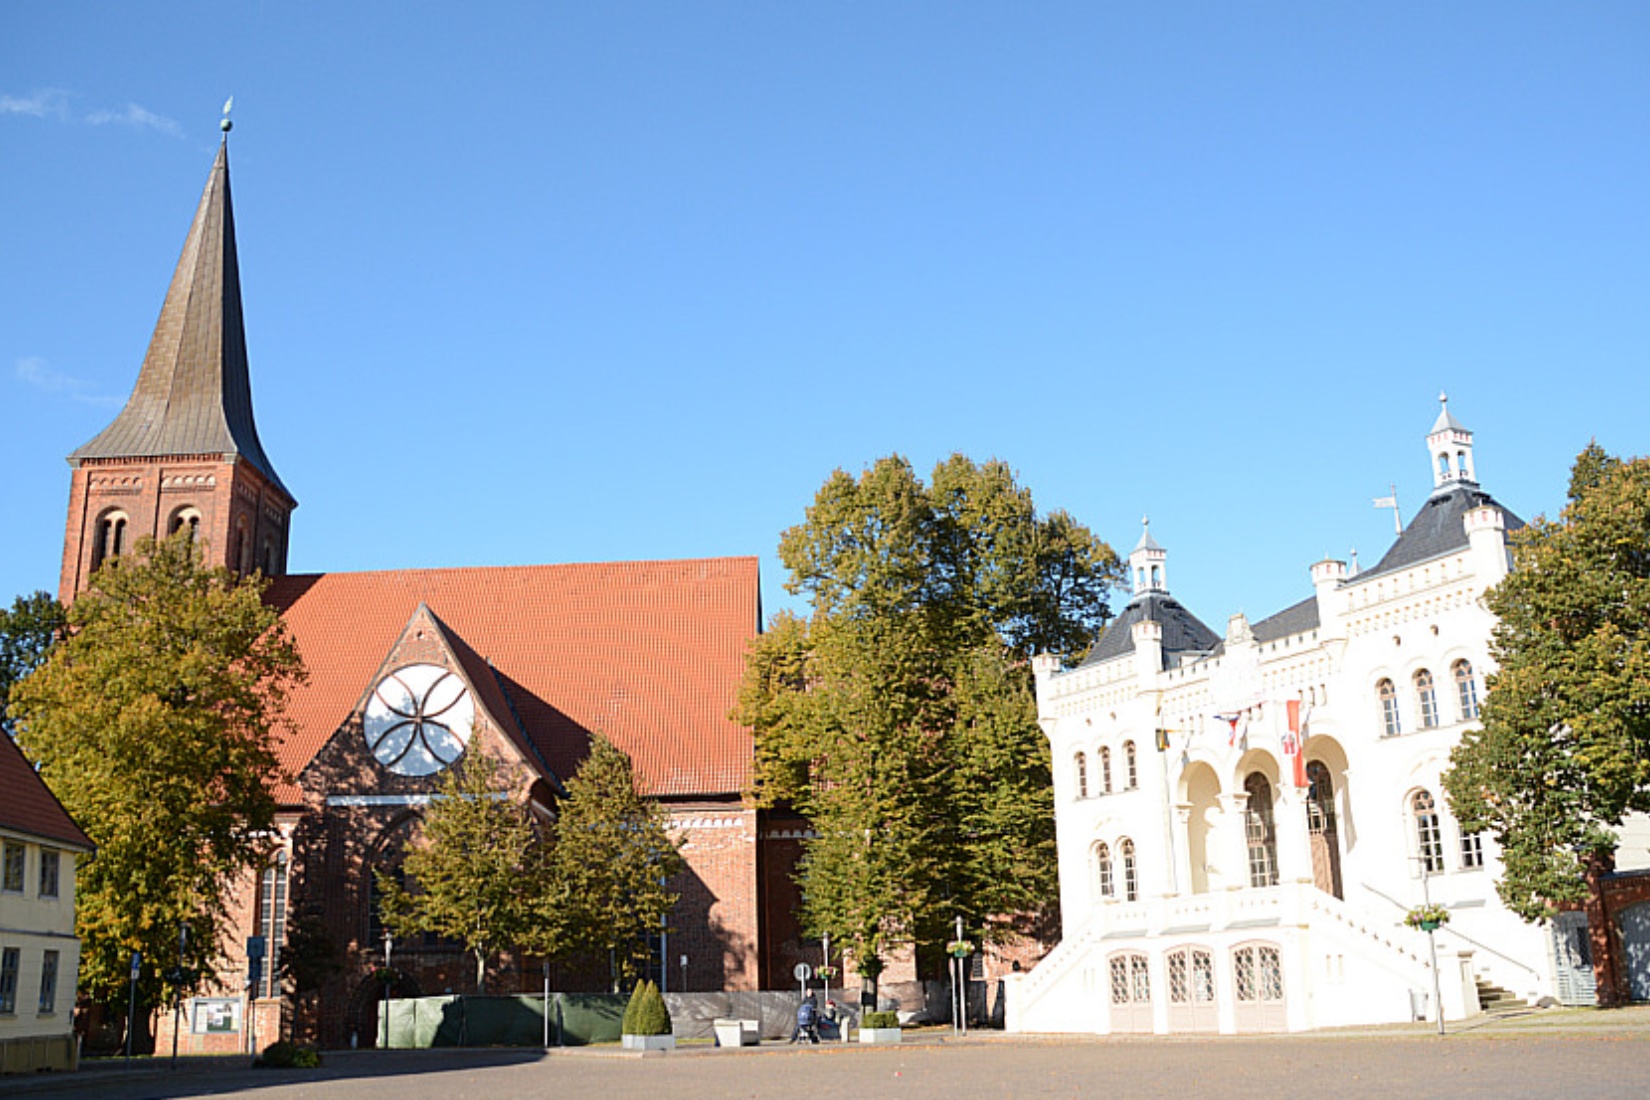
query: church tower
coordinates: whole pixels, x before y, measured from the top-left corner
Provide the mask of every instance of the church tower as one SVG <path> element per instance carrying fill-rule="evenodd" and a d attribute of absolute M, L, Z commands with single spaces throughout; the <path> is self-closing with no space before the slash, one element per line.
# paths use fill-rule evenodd
<path fill-rule="evenodd" d="M 253 417 L 227 158 L 228 119 L 224 119 L 225 140 L 218 151 L 131 396 L 108 428 L 67 457 L 73 472 L 58 598 L 67 604 L 86 587 L 91 574 L 108 558 L 127 552 L 141 536 L 163 537 L 186 527 L 200 540 L 207 564 L 277 576 L 286 570 L 290 515 L 296 505 L 261 446 Z"/>

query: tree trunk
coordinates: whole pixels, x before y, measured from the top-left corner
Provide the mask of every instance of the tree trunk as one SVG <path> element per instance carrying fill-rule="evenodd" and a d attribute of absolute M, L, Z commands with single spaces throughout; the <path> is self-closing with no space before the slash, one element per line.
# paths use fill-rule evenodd
<path fill-rule="evenodd" d="M 478 949 L 474 952 L 476 960 L 476 989 L 478 994 L 485 994 L 486 960 L 486 955 L 482 950 Z"/>

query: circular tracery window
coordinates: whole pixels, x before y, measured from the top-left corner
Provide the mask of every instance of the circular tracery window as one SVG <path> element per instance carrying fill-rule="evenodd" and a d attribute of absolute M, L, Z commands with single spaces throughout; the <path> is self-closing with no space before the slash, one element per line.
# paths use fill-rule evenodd
<path fill-rule="evenodd" d="M 382 680 L 372 694 L 363 716 L 366 745 L 381 765 L 398 775 L 425 776 L 439 772 L 454 763 L 465 751 L 474 724 L 474 703 L 463 681 L 455 674 L 434 664 L 416 664 L 396 670 Z"/>

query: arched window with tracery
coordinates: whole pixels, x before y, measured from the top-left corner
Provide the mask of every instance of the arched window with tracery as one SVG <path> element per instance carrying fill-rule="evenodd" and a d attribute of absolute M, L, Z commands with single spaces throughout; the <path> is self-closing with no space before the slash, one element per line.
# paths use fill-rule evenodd
<path fill-rule="evenodd" d="M 1123 748 L 1126 789 L 1133 790 L 1138 788 L 1137 754 L 1134 741 L 1130 740 L 1124 743 Z"/>
<path fill-rule="evenodd" d="M 1100 782 L 1101 792 L 1105 794 L 1112 794 L 1111 756 L 1109 747 L 1101 747 L 1099 751 Z"/>
<path fill-rule="evenodd" d="M 1079 751 L 1075 754 L 1074 765 L 1076 788 L 1076 797 L 1081 799 L 1088 797 L 1087 768 L 1087 758 L 1084 752 Z"/>
<path fill-rule="evenodd" d="M 1383 678 L 1376 686 L 1377 695 L 1380 702 L 1384 736 L 1393 736 L 1401 733 L 1401 721 L 1395 686 L 1391 680 Z"/>
<path fill-rule="evenodd" d="M 1441 873 L 1444 869 L 1442 835 L 1439 816 L 1433 796 L 1425 789 L 1415 792 L 1411 799 L 1411 811 L 1415 832 L 1418 859 L 1423 872 L 1427 874 Z"/>
<path fill-rule="evenodd" d="M 1438 711 L 1433 678 L 1428 670 L 1422 669 L 1415 673 L 1413 679 L 1417 702 L 1419 725 L 1420 729 L 1429 729 L 1438 726 Z"/>
<path fill-rule="evenodd" d="M 1114 896 L 1114 886 L 1111 853 L 1107 844 L 1100 842 L 1093 847 L 1096 896 L 1100 898 L 1110 898 Z"/>
<path fill-rule="evenodd" d="M 289 857 L 284 849 L 276 853 L 275 857 L 263 870 L 259 887 L 259 905 L 258 928 L 266 943 L 265 969 L 254 996 L 271 997 L 280 996 L 280 954 L 285 942 L 289 878 Z"/>
<path fill-rule="evenodd" d="M 1478 719 L 1480 711 L 1476 680 L 1472 666 L 1468 661 L 1463 659 L 1455 662 L 1452 667 L 1452 673 L 1457 690 L 1460 717 L 1463 722 Z"/>
<path fill-rule="evenodd" d="M 1276 836 L 1272 792 L 1269 782 L 1263 774 L 1255 771 L 1247 777 L 1244 785 L 1247 796 L 1245 806 L 1245 826 L 1248 854 L 1250 885 L 1254 887 L 1275 886 L 1278 881 Z"/>
<path fill-rule="evenodd" d="M 1118 843 L 1122 862 L 1123 889 L 1125 901 L 1137 901 L 1139 895 L 1137 870 L 1134 845 L 1131 840 L 1125 838 Z"/>

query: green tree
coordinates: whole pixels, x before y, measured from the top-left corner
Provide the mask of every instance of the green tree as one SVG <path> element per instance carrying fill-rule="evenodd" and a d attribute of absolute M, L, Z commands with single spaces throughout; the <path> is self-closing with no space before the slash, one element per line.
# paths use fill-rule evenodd
<path fill-rule="evenodd" d="M 9 611 L 0 608 L 0 731 L 11 736 L 14 732 L 7 705 L 10 690 L 43 662 L 67 623 L 65 609 L 51 596 L 41 590 L 30 595 L 17 597 Z"/>
<path fill-rule="evenodd" d="M 77 930 L 82 942 L 80 990 L 123 1012 L 130 952 L 141 951 L 145 962 L 138 988 L 139 1022 L 174 992 L 159 975 L 175 966 L 209 977 L 224 950 L 231 885 L 262 857 L 275 808 L 271 784 L 280 775 L 273 749 L 288 693 L 305 676 L 300 656 L 278 618 L 260 599 L 263 581 L 205 567 L 186 533 L 161 542 L 141 540 L 134 553 L 106 563 L 71 607 L 67 635 L 10 695 L 20 743 L 59 799 L 98 846 L 77 868 Z M 180 958 L 179 925 L 190 925 L 187 956 Z"/>
<path fill-rule="evenodd" d="M 406 888 L 391 875 L 377 872 L 383 922 L 398 936 L 429 932 L 463 942 L 474 958 L 476 991 L 485 993 L 486 965 L 499 951 L 527 939 L 538 911 L 536 900 L 542 887 L 544 858 L 539 832 L 509 776 L 492 757 L 474 750 L 442 777 L 438 798 L 425 811 L 417 840 L 408 850 L 402 867 L 409 881 Z"/>
<path fill-rule="evenodd" d="M 1011 936 L 1017 916 L 1051 903 L 1054 892 L 1053 816 L 1048 746 L 1038 727 L 1028 657 L 1044 651 L 1080 658 L 1109 617 L 1105 599 L 1123 578 L 1117 554 L 1063 511 L 1041 516 L 1006 464 L 954 456 L 939 464 L 925 486 L 902 457 L 884 458 L 856 479 L 839 469 L 821 487 L 803 523 L 784 532 L 779 549 L 791 592 L 807 596 L 813 608 L 807 620 L 781 613 L 749 652 L 735 716 L 757 734 L 752 799 L 758 805 L 790 804 L 810 818 L 816 837 L 807 843 L 799 873 L 807 927 L 848 946 L 862 974 L 874 980 L 889 947 L 908 942 L 930 952 L 946 939 L 955 916 L 987 940 Z"/>
<path fill-rule="evenodd" d="M 601 734 L 591 738 L 590 753 L 566 786 L 568 795 L 558 805 L 540 903 L 544 911 L 538 921 L 548 940 L 530 944 L 539 953 L 555 955 L 554 945 L 567 952 L 611 953 L 623 980 L 633 978 L 647 958 L 647 936 L 658 933 L 679 896 L 668 889 L 668 880 L 686 865 L 665 829 L 663 811 L 637 793 L 630 759 Z"/>
<path fill-rule="evenodd" d="M 1650 460 L 1619 461 L 1594 444 L 1582 452 L 1574 466 L 1567 504 L 1556 521 L 1538 520 L 1513 535 L 1513 571 L 1485 597 L 1498 619 L 1491 647 L 1500 669 L 1490 677 L 1480 729 L 1464 735 L 1443 782 L 1463 830 L 1491 830 L 1502 850 L 1503 874 L 1497 890 L 1508 906 L 1528 920 L 1545 920 L 1555 904 L 1584 900 L 1588 859 L 1614 853 L 1618 828 L 1627 812 L 1650 810 Z"/>

